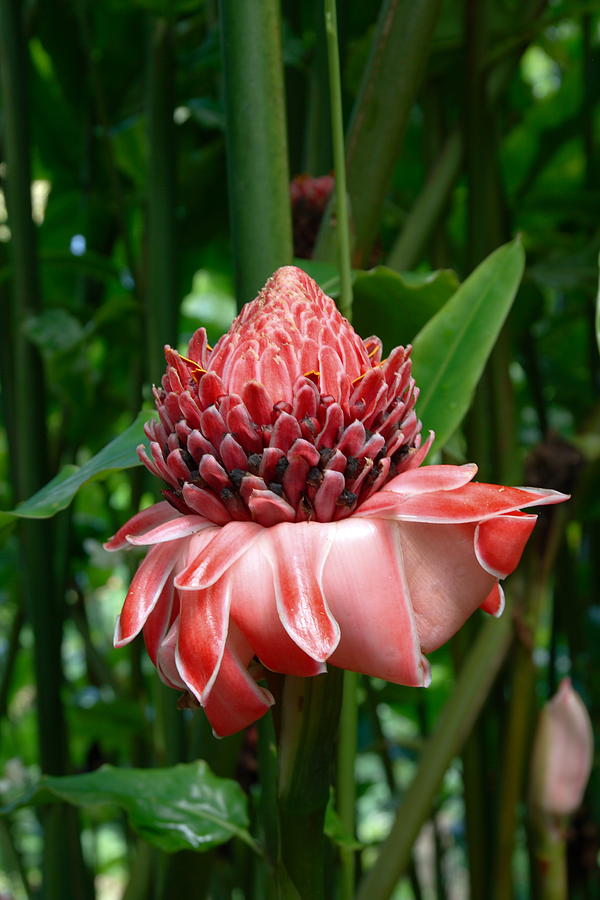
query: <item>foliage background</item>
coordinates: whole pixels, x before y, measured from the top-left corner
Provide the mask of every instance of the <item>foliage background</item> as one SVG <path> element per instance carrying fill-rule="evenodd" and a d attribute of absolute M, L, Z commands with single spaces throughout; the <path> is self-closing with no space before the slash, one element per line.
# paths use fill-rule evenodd
<path fill-rule="evenodd" d="M 362 124 L 374 148 L 388 153 L 391 174 L 376 205 L 383 168 L 361 167 L 350 181 L 351 207 L 370 202 L 376 230 L 354 259 L 362 269 L 386 262 L 395 271 L 445 271 L 422 287 L 384 272 L 357 291 L 357 326 L 363 334 L 380 333 L 388 348 L 416 331 L 457 285 L 450 268 L 462 279 L 495 247 L 520 232 L 528 256 L 523 284 L 462 428 L 445 446 L 446 459 L 477 459 L 481 479 L 538 484 L 574 492 L 565 516 L 543 521 L 520 576 L 514 578 L 514 640 L 462 756 L 451 762 L 396 897 L 485 897 L 492 877 L 498 897 L 530 897 L 523 798 L 527 758 L 536 710 L 568 673 L 597 721 L 600 682 L 592 663 L 600 632 L 599 365 L 594 319 L 599 241 L 600 162 L 598 116 L 600 21 L 593 5 L 580 0 L 431 3 L 433 36 L 413 49 L 424 72 L 408 98 L 405 128 L 393 140 L 385 130 L 395 113 L 390 105 L 374 124 Z M 81 465 L 129 425 L 161 371 L 161 344 L 183 345 L 200 323 L 214 341 L 235 314 L 235 276 L 228 211 L 226 129 L 219 9 L 211 0 L 50 1 L 19 4 L 1 0 L 3 98 L 0 152 L 18 161 L 0 171 L 9 213 L 0 205 L 1 377 L 5 428 L 0 438 L 0 507 L 11 510 L 67 464 Z M 48 521 L 5 530 L 0 569 L 0 779 L 7 799 L 36 779 L 39 769 L 53 775 L 94 770 L 101 764 L 148 767 L 205 758 L 218 775 L 234 776 L 256 797 L 256 734 L 215 743 L 201 716 L 175 710 L 174 696 L 161 688 L 139 645 L 117 652 L 110 647 L 113 625 L 135 560 L 109 556 L 100 545 L 133 510 L 156 495 L 156 487 L 138 470 L 112 473 L 83 487 L 69 508 Z M 237 841 L 211 854 L 163 854 L 136 838 L 113 806 L 74 811 L 59 807 L 39 817 L 31 807 L 17 812 L 0 826 L 0 890 L 19 898 L 34 895 L 53 858 L 68 868 L 75 897 L 180 897 L 184 884 L 194 883 L 194 896 L 259 896 L 249 850 Z M 424 693 L 362 680 L 357 764 L 359 869 L 371 865 L 480 621 L 433 657 L 434 686 Z M 332 164 L 321 4 L 283 1 L 282 32 L 290 174 L 327 175 Z M 345 0 L 339 10 L 344 109 L 351 120 L 376 29 L 379 6 Z M 569 833 L 570 897 L 598 898 L 598 772 Z M 31 186 L 33 225 L 25 203 L 10 181 Z M 311 269 L 323 281 L 332 278 L 327 266 Z M 332 261 L 322 234 L 318 256 Z"/>

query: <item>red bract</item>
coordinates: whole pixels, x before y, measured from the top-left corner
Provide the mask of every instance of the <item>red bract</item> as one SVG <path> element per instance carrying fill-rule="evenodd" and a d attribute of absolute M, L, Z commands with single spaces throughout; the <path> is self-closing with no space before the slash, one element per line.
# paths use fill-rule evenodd
<path fill-rule="evenodd" d="M 160 420 L 147 426 L 151 454 L 140 448 L 141 461 L 167 484 L 165 500 L 131 518 L 107 544 L 109 550 L 140 544 L 151 548 L 132 581 L 116 630 L 115 644 L 122 647 L 143 630 L 147 649 L 162 679 L 203 705 L 217 735 L 231 734 L 263 715 L 274 700 L 258 683 L 264 668 L 297 676 L 316 676 L 331 664 L 408 685 L 426 685 L 430 671 L 423 654 L 445 642 L 478 607 L 498 616 L 504 603 L 498 581 L 514 570 L 537 517 L 518 510 L 567 499 L 557 492 L 472 483 L 476 466 L 420 466 L 432 438 L 422 445 L 414 406 L 418 393 L 411 375 L 410 349 L 396 348 L 383 363 L 379 338 L 361 339 L 314 282 L 302 270 L 288 267 L 278 270 L 253 302 L 246 305 L 228 332 L 211 351 L 203 328 L 194 334 L 186 358 L 167 347 L 167 371 L 155 396 Z"/>

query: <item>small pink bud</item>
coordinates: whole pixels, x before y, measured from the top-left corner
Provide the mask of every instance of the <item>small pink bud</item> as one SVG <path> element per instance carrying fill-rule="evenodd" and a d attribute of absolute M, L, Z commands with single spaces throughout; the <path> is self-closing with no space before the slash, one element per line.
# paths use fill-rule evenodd
<path fill-rule="evenodd" d="M 577 692 L 573 688 L 569 678 L 564 678 L 555 696 L 545 705 L 540 714 L 533 747 L 531 770 L 530 803 L 537 809 L 550 815 L 570 815 L 579 807 L 591 770 L 593 750 L 592 726 L 587 709 Z"/>

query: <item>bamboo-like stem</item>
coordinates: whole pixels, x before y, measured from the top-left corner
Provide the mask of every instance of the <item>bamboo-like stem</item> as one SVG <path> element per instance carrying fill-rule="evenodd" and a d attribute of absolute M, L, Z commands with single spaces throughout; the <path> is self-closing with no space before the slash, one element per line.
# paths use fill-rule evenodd
<path fill-rule="evenodd" d="M 457 130 L 451 133 L 444 143 L 441 152 L 411 210 L 407 220 L 389 254 L 386 264 L 398 271 L 408 270 L 417 262 L 422 249 L 444 209 L 453 186 L 459 174 L 463 152 L 463 141 L 461 133 Z"/>
<path fill-rule="evenodd" d="M 484 74 L 484 61 L 489 39 L 491 8 L 490 0 L 464 0 L 465 43 L 464 122 L 465 156 L 468 189 L 467 202 L 467 229 L 466 264 L 469 272 L 501 242 L 501 225 L 496 154 L 497 148 L 494 116 L 486 101 L 488 96 L 487 79 Z M 489 761 L 485 740 L 485 727 L 480 727 L 470 737 L 463 750 L 463 776 L 467 845 L 468 849 L 470 894 L 474 897 L 484 896 L 489 889 L 489 873 L 492 862 L 491 842 L 488 837 L 494 821 L 494 805 L 498 800 L 497 794 L 488 791 L 485 774 Z M 478 386 L 467 427 L 470 458 L 477 459 L 483 479 L 497 480 L 498 475 L 495 471 L 496 418 L 492 415 L 496 398 L 489 364 Z M 502 428 L 509 428 L 511 423 L 502 420 Z"/>
<path fill-rule="evenodd" d="M 440 0 L 422 0 L 418 3 L 408 0 L 386 0 L 382 6 L 372 50 L 353 112 L 347 139 L 347 170 L 349 199 L 351 210 L 353 240 L 352 261 L 358 268 L 365 263 L 377 232 L 382 207 L 399 154 L 408 117 L 419 87 L 430 48 L 431 39 L 441 6 Z M 314 255 L 318 260 L 335 258 L 336 238 L 332 215 L 326 215 L 321 226 Z"/>
<path fill-rule="evenodd" d="M 78 2 L 75 9 L 78 20 L 81 39 L 89 74 L 92 101 L 96 120 L 100 127 L 101 143 L 105 158 L 108 176 L 108 185 L 114 213 L 118 224 L 127 262 L 133 282 L 133 292 L 137 300 L 141 303 L 140 274 L 128 226 L 126 205 L 124 191 L 111 141 L 110 130 L 111 125 L 107 110 L 107 103 L 102 79 L 93 49 L 94 45 L 94 37 L 91 33 L 85 2 Z"/>
<path fill-rule="evenodd" d="M 310 678 L 286 676 L 284 684 L 279 752 L 279 798 L 281 829 L 282 862 L 300 898 L 324 899 L 324 858 L 325 840 L 323 830 L 325 810 L 329 797 L 342 688 L 342 671 L 332 667 L 327 674 Z"/>
<path fill-rule="evenodd" d="M 302 171 L 315 175 L 325 174 L 332 168 L 332 151 L 330 131 L 331 116 L 329 94 L 321 88 L 326 83 L 328 67 L 326 38 L 324 30 L 321 26 L 321 2 L 315 3 L 316 39 L 310 68 L 307 74 L 308 81 L 307 90 L 306 115 L 304 130 L 303 165 Z"/>
<path fill-rule="evenodd" d="M 567 832 L 568 822 L 561 817 L 554 817 L 538 812 L 532 812 L 530 820 L 529 834 L 530 838 L 530 856 L 532 897 L 536 900 L 569 900 L 567 857 Z"/>
<path fill-rule="evenodd" d="M 375 747 L 380 759 L 391 800 L 395 799 L 397 792 L 397 785 L 392 761 L 388 748 L 388 743 L 383 730 L 377 708 L 376 697 L 369 677 L 365 676 L 363 680 L 366 694 L 366 705 L 375 738 Z M 414 853 L 412 853 L 408 865 L 408 875 L 414 900 L 422 900 L 422 891 L 415 865 Z"/>
<path fill-rule="evenodd" d="M 276 738 L 272 714 L 267 714 L 258 723 L 259 740 L 258 749 L 258 757 L 261 791 L 259 818 L 268 857 L 274 866 L 278 864 L 280 859 L 280 840 L 279 821 L 277 803 L 277 751 Z"/>
<path fill-rule="evenodd" d="M 229 200 L 238 301 L 240 305 L 253 298 L 276 268 L 292 261 L 291 219 L 279 12 L 277 0 L 264 0 L 259 5 L 251 0 L 221 0 L 220 7 L 222 44 L 225 84 Z"/>
<path fill-rule="evenodd" d="M 346 834 L 353 837 L 355 832 L 355 807 L 356 803 L 355 776 L 355 762 L 357 746 L 358 712 L 357 692 L 358 684 L 358 676 L 355 672 L 344 672 L 343 693 L 338 744 L 337 787 L 336 796 L 338 813 Z M 353 900 L 355 889 L 355 856 L 353 848 L 342 847 L 340 851 L 341 863 L 340 896 L 341 900 Z"/>
<path fill-rule="evenodd" d="M 31 163 L 29 129 L 29 103 L 27 81 L 28 57 L 20 19 L 21 5 L 13 0 L 0 0 L 0 86 L 2 94 L 5 157 L 7 166 L 6 194 L 11 240 L 13 275 L 10 295 L 9 328 L 2 336 L 2 353 L 11 364 L 4 390 L 10 397 L 8 439 L 15 501 L 26 499 L 46 482 L 48 450 L 45 411 L 45 386 L 42 362 L 37 350 L 25 336 L 23 326 L 26 320 L 40 310 L 36 235 L 31 212 Z M 33 630 L 39 757 L 43 772 L 62 775 L 67 769 L 67 745 L 66 726 L 61 698 L 62 672 L 61 649 L 63 616 L 54 575 L 51 523 L 24 520 L 19 527 L 22 597 Z M 88 896 L 73 812 L 60 805 L 44 811 L 44 887 L 48 895 L 64 898 Z"/>
<path fill-rule="evenodd" d="M 530 641 L 538 629 L 544 609 L 549 575 L 554 565 L 563 535 L 566 519 L 566 511 L 562 507 L 552 511 L 552 521 L 542 558 L 532 559 L 530 554 L 530 573 L 521 605 L 517 610 L 522 638 L 515 647 L 511 688 L 511 699 L 505 731 L 506 737 L 500 777 L 502 801 L 499 808 L 496 855 L 492 881 L 494 900 L 510 900 L 513 894 L 512 871 L 511 862 L 519 801 L 523 788 L 534 707 L 534 691 L 536 674 Z"/>
<path fill-rule="evenodd" d="M 384 900 L 391 896 L 398 880 L 406 868 L 414 841 L 430 810 L 442 779 L 452 759 L 460 749 L 480 713 L 509 646 L 512 632 L 510 616 L 505 614 L 501 620 L 491 620 L 484 623 L 460 672 L 453 693 L 443 709 L 436 728 L 424 749 L 416 775 L 405 795 L 389 835 L 383 844 L 374 866 L 366 875 L 359 888 L 356 900 Z"/>
<path fill-rule="evenodd" d="M 24 621 L 24 610 L 20 606 L 15 612 L 7 639 L 7 648 L 5 654 L 5 662 L 0 679 L 0 720 L 4 719 L 6 715 L 11 682 L 20 645 L 20 639 Z"/>
<path fill-rule="evenodd" d="M 158 383 L 164 369 L 163 346 L 167 343 L 175 346 L 178 336 L 178 307 L 176 291 L 176 250 L 175 227 L 176 190 L 175 181 L 175 129 L 173 117 L 174 99 L 174 80 L 173 23 L 167 19 L 159 18 L 151 23 L 148 52 L 148 75 L 147 108 L 149 159 L 147 239 L 147 274 L 144 300 L 145 304 L 147 375 L 153 383 Z"/>
<path fill-rule="evenodd" d="M 408 270 L 416 264 L 435 227 L 443 213 L 451 191 L 461 171 L 461 166 L 464 155 L 465 138 L 461 130 L 457 129 L 448 135 L 420 193 L 412 207 L 387 259 L 387 265 L 399 271 Z M 492 111 L 505 92 L 522 53 L 528 44 L 521 40 L 513 46 L 509 57 L 498 61 L 494 69 L 489 71 L 485 101 L 488 111 Z M 526 14 L 527 20 L 535 13 L 527 7 Z"/>
<path fill-rule="evenodd" d="M 346 318 L 351 319 L 352 311 L 352 281 L 349 224 L 344 143 L 343 118 L 336 4 L 335 0 L 325 0 L 325 27 L 327 42 L 327 55 L 328 59 L 332 138 L 335 176 L 335 197 L 338 262 L 340 278 L 340 294 L 338 304 L 341 312 Z"/>

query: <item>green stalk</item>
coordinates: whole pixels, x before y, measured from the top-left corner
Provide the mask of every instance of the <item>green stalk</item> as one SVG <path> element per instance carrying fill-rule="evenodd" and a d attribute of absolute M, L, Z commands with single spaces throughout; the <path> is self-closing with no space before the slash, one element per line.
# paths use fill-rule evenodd
<path fill-rule="evenodd" d="M 495 863 L 492 880 L 494 900 L 509 900 L 513 896 L 512 857 L 519 802 L 522 796 L 532 729 L 536 670 L 532 655 L 532 646 L 528 644 L 527 639 L 518 642 L 515 648 L 511 688 L 511 699 L 505 731 L 504 751 L 500 776 L 501 800 L 498 812 L 498 830 Z M 545 541 L 545 549 L 542 559 L 530 559 L 530 573 L 524 590 L 522 603 L 517 611 L 521 628 L 529 638 L 533 639 L 540 626 L 545 605 L 549 575 L 553 568 L 564 532 L 566 513 L 563 507 L 552 511 L 552 523 Z"/>
<path fill-rule="evenodd" d="M 164 368 L 163 347 L 166 343 L 176 345 L 178 337 L 178 311 L 176 277 L 176 255 L 175 212 L 176 204 L 174 98 L 174 39 L 172 22 L 162 17 L 152 21 L 148 52 L 148 75 L 147 108 L 149 159 L 149 178 L 147 232 L 147 273 L 144 297 L 145 304 L 147 376 L 154 383 L 159 383 Z"/>
<path fill-rule="evenodd" d="M 37 350 L 24 335 L 24 322 L 40 310 L 36 235 L 31 213 L 31 167 L 29 127 L 28 56 L 20 19 L 21 5 L 13 0 L 0 0 L 0 75 L 2 98 L 5 160 L 7 165 L 6 196 L 11 238 L 10 249 L 13 267 L 8 328 L 2 335 L 2 354 L 9 363 L 3 365 L 4 387 L 9 413 L 8 441 L 15 503 L 29 497 L 46 482 L 48 449 L 45 408 L 45 386 L 42 362 Z M 39 758 L 42 769 L 47 774 L 63 774 L 67 768 L 67 737 L 61 695 L 63 677 L 61 655 L 63 609 L 56 585 L 53 563 L 53 529 L 51 523 L 23 520 L 19 527 L 22 597 L 33 630 Z M 44 887 L 48 896 L 66 898 L 88 895 L 73 811 L 59 805 L 44 811 L 44 852 L 43 867 Z"/>
<path fill-rule="evenodd" d="M 484 704 L 507 651 L 512 633 L 511 615 L 506 614 L 499 620 L 489 620 L 484 623 L 460 672 L 453 693 L 443 709 L 436 728 L 424 749 L 416 775 L 405 795 L 389 835 L 383 844 L 373 868 L 367 873 L 359 888 L 356 900 L 382 900 L 391 896 L 399 879 L 408 865 L 413 843 L 430 811 L 445 772 L 471 731 Z"/>
<path fill-rule="evenodd" d="M 225 86 L 229 199 L 238 302 L 243 303 L 253 298 L 276 268 L 292 261 L 291 219 L 279 9 L 277 0 L 263 0 L 258 4 L 252 0 L 221 0 L 220 9 Z"/>
<path fill-rule="evenodd" d="M 377 699 L 369 676 L 364 676 L 363 683 L 366 693 L 366 707 L 374 734 L 375 740 L 375 749 L 379 756 L 391 800 L 393 801 L 397 793 L 397 787 L 392 760 L 388 751 L 388 743 L 383 730 L 377 708 Z M 414 900 L 422 900 L 422 892 L 415 865 L 414 854 L 412 852 L 408 865 L 408 873 Z"/>
<path fill-rule="evenodd" d="M 532 877 L 536 900 L 568 900 L 569 895 L 568 888 L 566 838 L 564 834 L 559 831 L 555 823 L 547 822 L 545 829 L 538 825 L 531 829 L 533 833 L 531 853 Z"/>
<path fill-rule="evenodd" d="M 364 266 L 376 236 L 383 204 L 400 151 L 408 117 L 420 85 L 441 5 L 440 0 L 422 0 L 418 3 L 408 0 L 387 0 L 382 6 L 372 50 L 363 78 L 359 95 L 354 108 L 347 138 L 347 162 L 348 190 L 352 218 L 353 244 L 352 259 L 356 267 Z M 336 239 L 332 216 L 328 215 L 323 219 L 314 255 L 318 259 L 331 259 L 335 256 Z"/>
<path fill-rule="evenodd" d="M 357 698 L 358 674 L 347 670 L 344 674 L 343 693 L 338 744 L 337 779 L 337 790 L 336 794 L 338 814 L 346 834 L 353 837 L 355 832 L 355 812 L 356 798 L 355 761 L 357 748 L 358 706 Z M 342 867 L 340 889 L 340 900 L 352 900 L 355 892 L 355 856 L 353 848 L 341 847 L 340 852 Z"/>
<path fill-rule="evenodd" d="M 7 644 L 5 664 L 0 677 L 0 720 L 5 718 L 7 713 L 9 694 L 16 661 L 20 647 L 21 634 L 24 622 L 24 611 L 20 606 L 15 612 L 7 639 Z"/>
<path fill-rule="evenodd" d="M 280 838 L 277 802 L 277 745 L 273 719 L 273 715 L 269 713 L 258 722 L 259 741 L 258 746 L 258 757 L 261 795 L 259 817 L 267 853 L 274 866 L 280 861 Z"/>
<path fill-rule="evenodd" d="M 328 62 L 331 115 L 331 124 L 335 177 L 335 205 L 336 209 L 338 264 L 340 275 L 340 287 L 339 308 L 341 313 L 350 320 L 352 313 L 352 282 L 350 237 L 348 211 L 346 177 L 346 164 L 344 146 L 343 119 L 336 4 L 335 0 L 325 0 L 324 4 Z"/>
<path fill-rule="evenodd" d="M 457 129 L 448 135 L 420 193 L 412 207 L 387 259 L 387 264 L 398 271 L 409 270 L 418 262 L 423 249 L 444 212 L 452 189 L 460 174 L 462 161 L 464 156 L 465 138 L 461 130 Z M 496 65 L 489 73 L 485 103 L 491 112 L 499 100 L 503 97 L 520 58 L 527 45 L 522 39 L 512 48 L 509 58 L 498 60 Z M 526 17 L 530 17 L 532 12 L 527 8 Z"/>
<path fill-rule="evenodd" d="M 324 865 L 325 837 L 323 832 L 325 811 L 329 797 L 342 688 L 342 671 L 332 667 L 327 674 L 310 678 L 286 676 L 283 688 L 282 717 L 279 750 L 279 799 L 283 866 L 302 900 L 324 900 Z"/>
<path fill-rule="evenodd" d="M 385 264 L 399 271 L 410 270 L 416 263 L 423 248 L 446 206 L 450 193 L 459 174 L 463 152 L 463 140 L 460 131 L 453 131 L 446 140 L 439 156 L 412 208 L 406 222 L 394 244 Z"/>
<path fill-rule="evenodd" d="M 315 2 L 316 41 L 310 65 L 307 75 L 307 91 L 306 114 L 304 129 L 303 166 L 301 170 L 309 174 L 318 175 L 324 174 L 332 168 L 332 151 L 330 131 L 331 116 L 329 95 L 322 88 L 328 77 L 327 45 L 325 32 L 322 27 L 321 2 Z"/>
<path fill-rule="evenodd" d="M 467 198 L 467 229 L 466 263 L 469 272 L 502 241 L 502 218 L 500 210 L 497 150 L 496 118 L 488 103 L 488 81 L 484 66 L 490 31 L 492 10 L 490 0 L 464 0 L 463 6 L 465 22 L 464 119 L 465 156 L 468 191 Z M 485 743 L 486 723 L 491 711 L 482 721 L 482 726 L 471 735 L 463 750 L 463 775 L 466 829 L 469 865 L 470 894 L 474 897 L 484 896 L 489 890 L 489 874 L 493 860 L 489 835 L 495 821 L 495 807 L 499 800 L 498 793 L 487 789 L 486 768 L 494 769 L 493 754 L 497 753 L 497 747 L 488 748 Z M 469 457 L 478 460 L 482 479 L 497 480 L 499 476 L 494 467 L 499 436 L 498 423 L 511 434 L 511 420 L 495 419 L 500 397 L 495 391 L 505 385 L 494 382 L 492 375 L 495 364 L 491 362 L 487 367 L 478 386 L 467 425 Z M 482 452 L 472 455 L 477 446 Z"/>

